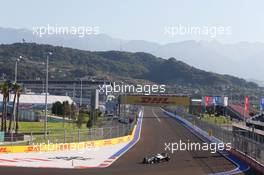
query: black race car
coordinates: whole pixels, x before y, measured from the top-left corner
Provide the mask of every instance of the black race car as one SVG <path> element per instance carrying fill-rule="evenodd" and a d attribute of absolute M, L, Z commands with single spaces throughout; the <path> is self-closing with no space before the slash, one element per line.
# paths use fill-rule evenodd
<path fill-rule="evenodd" d="M 147 164 L 151 164 L 163 162 L 168 162 L 170 160 L 170 156 L 166 153 L 160 153 L 162 154 L 157 154 L 153 156 L 149 157 L 145 157 L 142 162 L 142 163 Z"/>

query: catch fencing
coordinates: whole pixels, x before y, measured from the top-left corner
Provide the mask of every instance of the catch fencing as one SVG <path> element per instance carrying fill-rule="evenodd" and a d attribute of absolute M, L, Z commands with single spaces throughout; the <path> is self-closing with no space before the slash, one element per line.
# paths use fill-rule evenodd
<path fill-rule="evenodd" d="M 18 135 L 11 133 L 5 137 L 6 141 L 1 145 L 31 145 L 53 143 L 68 143 L 99 140 L 108 139 L 125 136 L 129 134 L 133 129 L 134 123 L 129 123 L 131 124 L 124 124 L 116 126 L 98 128 L 84 129 L 51 129 L 47 131 L 47 135 L 44 135 L 43 132 L 32 131 L 27 133 L 25 133 Z"/>

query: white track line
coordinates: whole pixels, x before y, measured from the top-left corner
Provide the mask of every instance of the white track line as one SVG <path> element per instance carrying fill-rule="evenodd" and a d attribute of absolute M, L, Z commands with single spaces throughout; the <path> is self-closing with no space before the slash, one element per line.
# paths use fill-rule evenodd
<path fill-rule="evenodd" d="M 161 121 L 154 111 L 152 107 L 152 112 L 153 114 L 160 123 Z"/>

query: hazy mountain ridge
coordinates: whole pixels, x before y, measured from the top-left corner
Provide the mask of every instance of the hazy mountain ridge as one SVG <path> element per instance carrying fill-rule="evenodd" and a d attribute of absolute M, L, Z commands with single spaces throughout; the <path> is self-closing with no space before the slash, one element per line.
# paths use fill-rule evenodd
<path fill-rule="evenodd" d="M 175 57 L 178 59 L 198 68 L 223 74 L 229 74 L 250 79 L 263 80 L 264 72 L 255 70 L 261 70 L 264 63 L 264 44 L 256 42 L 257 43 L 242 42 L 234 44 L 223 44 L 216 41 L 187 41 L 165 44 L 161 44 L 140 40 L 124 40 L 110 37 L 104 34 L 87 36 L 82 38 L 71 36 L 60 36 L 55 35 L 39 37 L 33 35 L 32 31 L 24 29 L 18 29 L 0 28 L 0 43 L 9 44 L 16 42 L 21 42 L 23 38 L 27 42 L 34 42 L 74 48 L 93 51 L 103 51 L 116 50 L 134 52 L 147 52 L 166 59 L 171 57 Z"/>
<path fill-rule="evenodd" d="M 97 52 L 86 51 L 63 47 L 31 43 L 17 43 L 9 45 L 0 45 L 0 74 L 5 74 L 7 78 L 12 80 L 14 76 L 14 68 L 15 60 L 21 55 L 25 58 L 19 62 L 18 75 L 18 79 L 29 79 L 33 80 L 38 78 L 43 79 L 45 76 L 45 62 L 46 60 L 45 53 L 52 52 L 53 54 L 50 59 L 50 79 L 59 80 L 71 80 L 81 78 L 87 76 L 94 76 L 115 77 L 120 76 L 135 79 L 143 79 L 158 83 L 162 83 L 172 85 L 178 85 L 198 87 L 208 86 L 213 87 L 239 87 L 258 88 L 258 86 L 254 83 L 228 75 L 222 75 L 197 69 L 181 61 L 171 58 L 167 60 L 155 56 L 151 54 L 140 52 L 135 53 L 115 51 Z"/>

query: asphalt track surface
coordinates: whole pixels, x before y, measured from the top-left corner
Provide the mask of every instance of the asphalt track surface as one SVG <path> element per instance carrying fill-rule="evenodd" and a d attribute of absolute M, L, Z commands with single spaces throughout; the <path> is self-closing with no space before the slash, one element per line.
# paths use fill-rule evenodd
<path fill-rule="evenodd" d="M 207 151 L 178 151 L 171 155 L 171 161 L 152 165 L 148 165 L 140 164 L 144 156 L 152 155 L 157 153 L 164 152 L 165 147 L 165 143 L 174 142 L 179 142 L 179 140 L 186 142 L 197 142 L 202 143 L 202 141 L 189 131 L 189 130 L 182 126 L 172 118 L 169 117 L 162 111 L 158 108 L 146 107 L 144 109 L 144 115 L 140 141 L 131 149 L 127 152 L 109 167 L 107 168 L 83 169 L 51 169 L 3 167 L 0 168 L 0 175 L 23 175 L 44 174 L 50 175 L 54 174 L 59 175 L 74 175 L 72 174 L 81 175 L 97 174 L 132 175 L 138 174 L 147 175 L 149 174 L 154 175 L 160 174 L 173 175 L 177 174 L 184 175 L 191 175 L 208 174 L 227 171 L 234 169 L 235 167 L 232 163 L 217 153 L 213 154 Z M 248 172 L 247 174 L 252 174 L 252 172 Z"/>

